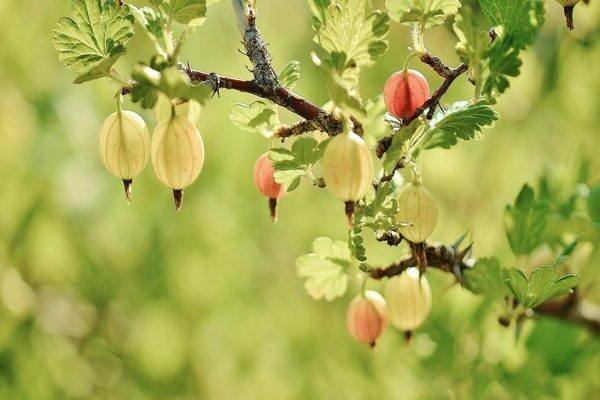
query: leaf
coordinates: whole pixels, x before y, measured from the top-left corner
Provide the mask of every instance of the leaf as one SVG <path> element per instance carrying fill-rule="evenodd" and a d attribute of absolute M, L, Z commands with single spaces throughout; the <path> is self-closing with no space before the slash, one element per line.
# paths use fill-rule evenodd
<path fill-rule="evenodd" d="M 345 53 L 347 62 L 358 68 L 371 65 L 386 52 L 388 47 L 387 42 L 383 39 L 389 30 L 388 18 L 387 13 L 376 10 L 372 12 L 372 5 L 370 0 L 338 0 L 327 7 L 322 26 L 318 31 L 315 40 L 329 53 Z"/>
<path fill-rule="evenodd" d="M 125 48 L 121 46 L 120 49 L 116 49 L 110 57 L 101 60 L 96 63 L 92 64 L 85 69 L 74 81 L 75 84 L 79 84 L 93 80 L 105 77 L 110 74 L 112 68 L 116 62 L 125 52 Z"/>
<path fill-rule="evenodd" d="M 405 23 L 422 22 L 426 28 L 428 28 L 442 24 L 448 16 L 456 15 L 461 5 L 460 0 L 386 0 L 386 5 L 391 19 L 399 23 Z"/>
<path fill-rule="evenodd" d="M 472 292 L 478 295 L 482 295 L 499 301 L 509 294 L 509 289 L 505 283 L 501 266 L 497 258 L 482 258 L 477 261 L 473 267 L 465 270 L 463 274 L 465 287 Z"/>
<path fill-rule="evenodd" d="M 267 138 L 271 137 L 273 129 L 280 124 L 276 106 L 262 101 L 257 101 L 249 105 L 241 103 L 231 104 L 229 111 L 229 118 L 235 125 L 244 130 L 252 132 L 257 132 Z"/>
<path fill-rule="evenodd" d="M 513 267 L 504 271 L 504 280 L 506 284 L 511 290 L 521 305 L 527 309 L 535 307 L 551 299 L 568 293 L 579 284 L 579 276 L 572 274 L 568 274 L 560 276 L 555 266 L 542 266 L 534 270 L 531 274 L 528 280 L 522 271 L 515 267 Z"/>
<path fill-rule="evenodd" d="M 360 202 L 357 206 L 355 212 L 355 224 L 367 227 L 376 233 L 383 231 L 388 231 L 395 228 L 395 217 L 398 211 L 397 202 L 394 193 L 393 185 L 389 182 L 383 182 L 375 189 L 370 189 L 365 198 L 364 202 Z"/>
<path fill-rule="evenodd" d="M 298 187 L 302 178 L 313 178 L 312 168 L 316 162 L 322 158 L 327 141 L 320 144 L 312 137 L 300 137 L 294 143 L 291 149 L 277 148 L 271 150 L 269 154 L 270 159 L 274 162 L 273 166 L 275 170 L 274 176 L 275 181 L 283 185 L 287 192 L 292 191 Z"/>
<path fill-rule="evenodd" d="M 206 13 L 207 9 L 206 0 L 170 0 L 170 5 L 168 11 L 169 15 L 173 17 L 174 20 L 182 24 L 192 26 L 200 26 L 206 19 Z"/>
<path fill-rule="evenodd" d="M 343 295 L 347 291 L 348 277 L 346 271 L 350 266 L 352 261 L 352 257 L 346 242 L 338 241 L 334 241 L 326 237 L 319 237 L 313 242 L 312 249 L 312 253 L 301 256 L 296 260 L 297 275 L 301 278 L 306 278 L 305 287 L 306 291 L 313 299 L 318 300 L 323 299 L 330 301 Z"/>
<path fill-rule="evenodd" d="M 363 262 L 367 260 L 366 253 L 366 249 L 363 244 L 364 240 L 361 234 L 361 228 L 356 226 L 351 230 L 349 232 L 348 247 L 353 257 L 357 260 Z"/>
<path fill-rule="evenodd" d="M 504 218 L 506 231 L 510 246 L 516 256 L 530 253 L 534 249 L 541 243 L 542 236 L 548 220 L 548 208 L 545 202 L 541 201 L 536 201 L 534 190 L 529 185 L 525 184 L 517 197 L 514 205 L 507 205 Z"/>
<path fill-rule="evenodd" d="M 431 122 L 429 130 L 429 138 L 424 147 L 428 149 L 439 147 L 448 149 L 457 144 L 457 139 L 459 138 L 466 141 L 474 139 L 479 134 L 481 134 L 484 127 L 491 127 L 498 118 L 498 114 L 493 110 L 484 102 L 479 102 L 474 104 L 468 101 L 460 101 L 453 104 L 444 111 L 446 112 L 439 111 Z"/>
<path fill-rule="evenodd" d="M 283 69 L 279 75 L 279 81 L 282 86 L 288 89 L 293 89 L 296 83 L 300 77 L 300 65 L 299 61 L 290 61 Z"/>
<path fill-rule="evenodd" d="M 473 68 L 475 65 L 480 63 L 484 52 L 490 45 L 490 38 L 488 32 L 484 29 L 480 29 L 473 18 L 471 7 L 465 6 L 461 9 L 461 13 L 457 15 L 454 20 L 453 29 L 459 40 L 455 47 L 457 53 L 461 61 Z"/>
<path fill-rule="evenodd" d="M 587 206 L 588 212 L 593 222 L 600 223 L 600 186 L 596 186 L 595 188 L 591 189 L 588 199 Z"/>
<path fill-rule="evenodd" d="M 124 47 L 134 34 L 134 19 L 130 12 L 128 7 L 119 5 L 117 1 L 89 0 L 73 0 L 71 5 L 72 17 L 61 17 L 53 29 L 53 47 L 59 51 L 59 60 L 69 69 L 76 72 L 83 72 L 93 64 L 98 66 L 101 61 L 117 57 L 123 54 Z"/>
<path fill-rule="evenodd" d="M 155 12 L 155 10 L 149 7 L 144 7 L 138 8 L 133 5 L 128 4 L 136 20 L 143 26 L 151 36 L 153 40 L 157 42 L 163 37 L 162 22 L 160 14 Z"/>

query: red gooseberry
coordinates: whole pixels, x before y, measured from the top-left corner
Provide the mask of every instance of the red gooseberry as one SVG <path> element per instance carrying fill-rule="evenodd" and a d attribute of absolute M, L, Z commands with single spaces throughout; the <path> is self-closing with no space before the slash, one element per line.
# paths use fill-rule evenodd
<path fill-rule="evenodd" d="M 430 95 L 429 86 L 427 80 L 420 72 L 410 69 L 409 70 L 394 72 L 387 81 L 384 88 L 384 102 L 390 114 L 399 119 L 407 119 L 414 114 L 417 109 L 423 105 Z"/>

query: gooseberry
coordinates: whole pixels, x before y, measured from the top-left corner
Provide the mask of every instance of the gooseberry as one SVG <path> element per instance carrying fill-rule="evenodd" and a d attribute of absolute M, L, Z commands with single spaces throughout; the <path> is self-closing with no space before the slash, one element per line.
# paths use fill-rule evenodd
<path fill-rule="evenodd" d="M 269 199 L 270 216 L 272 221 L 276 221 L 276 214 L 277 200 L 287 195 L 287 193 L 281 184 L 277 183 L 274 178 L 275 169 L 274 169 L 273 164 L 269 157 L 268 153 L 263 153 L 258 159 L 255 164 L 253 174 L 254 184 L 260 193 Z"/>
<path fill-rule="evenodd" d="M 395 117 L 401 119 L 407 119 L 413 115 L 417 109 L 423 105 L 430 96 L 429 86 L 427 80 L 420 72 L 410 69 L 409 70 L 394 72 L 387 81 L 384 87 L 384 101 L 389 113 Z"/>
<path fill-rule="evenodd" d="M 134 112 L 125 110 L 119 110 L 106 118 L 101 127 L 99 139 L 99 148 L 101 160 L 108 171 L 123 180 L 127 199 L 129 203 L 131 196 L 131 188 L 133 179 L 141 173 L 148 162 L 150 150 L 150 135 L 146 124 L 142 117 Z"/>
<path fill-rule="evenodd" d="M 422 243 L 429 237 L 436 227 L 438 215 L 437 207 L 433 198 L 428 190 L 421 183 L 414 183 L 409 185 L 401 191 L 398 197 L 398 212 L 396 218 L 398 222 L 407 223 L 399 228 L 401 234 L 408 240 L 414 243 Z"/>
<path fill-rule="evenodd" d="M 390 278 L 386 285 L 385 292 L 385 296 L 387 303 L 388 318 L 393 325 L 399 329 L 405 331 L 411 331 L 421 326 L 428 316 L 431 310 L 432 301 L 431 288 L 425 276 L 420 276 L 420 271 L 416 268 L 412 267 L 403 272 L 399 275 Z"/>
<path fill-rule="evenodd" d="M 176 210 L 180 211 L 182 202 L 183 190 L 194 182 L 201 172 L 204 161 L 204 146 L 199 130 L 187 119 L 176 115 L 158 124 L 152 136 L 151 151 L 151 156 L 156 176 L 163 184 L 173 189 Z"/>
<path fill-rule="evenodd" d="M 386 301 L 378 292 L 369 290 L 362 294 L 354 298 L 348 306 L 347 315 L 347 328 L 352 337 L 359 342 L 368 344 L 372 347 L 374 347 L 377 339 L 384 330 L 387 324 L 387 320 Z"/>

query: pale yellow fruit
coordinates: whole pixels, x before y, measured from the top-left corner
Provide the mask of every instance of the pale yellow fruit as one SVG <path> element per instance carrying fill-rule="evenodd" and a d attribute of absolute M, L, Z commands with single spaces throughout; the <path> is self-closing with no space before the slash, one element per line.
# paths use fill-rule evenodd
<path fill-rule="evenodd" d="M 412 225 L 400 227 L 401 234 L 408 240 L 415 243 L 422 243 L 429 237 L 436 227 L 438 216 L 437 207 L 433 198 L 428 190 L 420 184 L 411 184 L 402 190 L 398 197 L 398 207 L 399 211 L 396 218 L 398 222 L 408 223 Z"/>
<path fill-rule="evenodd" d="M 204 161 L 204 145 L 198 129 L 186 118 L 175 116 L 162 122 L 156 127 L 152 137 L 151 156 L 156 176 L 165 185 L 176 190 L 181 190 L 190 185 L 196 180 L 202 169 Z"/>
<path fill-rule="evenodd" d="M 145 122 L 139 115 L 131 111 L 124 110 L 120 112 L 116 112 L 107 117 L 101 127 L 99 142 L 100 155 L 101 159 L 107 170 L 117 177 L 126 180 L 131 180 L 137 176 L 142 172 L 148 161 L 150 152 L 150 135 Z"/>
<path fill-rule="evenodd" d="M 186 118 L 195 125 L 199 121 L 201 109 L 201 105 L 197 101 L 192 100 L 175 106 L 175 111 L 177 115 Z M 159 123 L 171 117 L 172 111 L 172 104 L 170 99 L 166 96 L 161 94 L 154 108 L 154 113 L 156 121 Z"/>
<path fill-rule="evenodd" d="M 422 325 L 430 313 L 432 304 L 432 296 L 430 286 L 425 276 L 419 277 L 419 270 L 415 268 L 410 268 L 396 276 L 390 278 L 386 285 L 385 292 L 385 296 L 387 303 L 388 318 L 392 325 L 403 331 L 412 331 Z"/>
<path fill-rule="evenodd" d="M 361 137 L 352 132 L 341 134 L 333 138 L 327 146 L 323 159 L 323 174 L 327 189 L 337 198 L 345 202 L 355 202 L 361 199 L 366 193 L 372 184 L 374 171 L 374 165 L 370 150 L 367 145 Z"/>

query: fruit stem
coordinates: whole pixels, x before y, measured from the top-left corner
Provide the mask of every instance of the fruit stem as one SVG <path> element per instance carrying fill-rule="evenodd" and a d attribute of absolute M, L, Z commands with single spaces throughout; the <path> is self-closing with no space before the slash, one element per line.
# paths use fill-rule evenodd
<path fill-rule="evenodd" d="M 181 212 L 183 200 L 183 190 L 181 189 L 173 189 L 173 195 L 175 203 L 175 206 L 176 212 Z"/>
<path fill-rule="evenodd" d="M 126 201 L 128 205 L 130 205 L 132 200 L 131 194 L 132 192 L 132 188 L 133 180 L 131 179 L 123 179 L 123 183 L 126 197 Z"/>
<path fill-rule="evenodd" d="M 567 26 L 569 30 L 573 30 L 574 28 L 574 23 L 573 16 L 574 6 L 565 6 L 564 9 L 564 14 L 566 18 L 566 20 Z"/>
<path fill-rule="evenodd" d="M 116 104 L 117 112 L 118 116 L 120 116 L 122 112 L 122 105 L 123 99 L 122 92 L 123 91 L 119 90 L 116 97 Z"/>
<path fill-rule="evenodd" d="M 419 55 L 419 53 L 414 51 L 412 51 L 407 57 L 405 61 L 403 66 L 402 71 L 405 75 L 408 70 L 409 64 L 412 58 L 413 58 Z"/>
<path fill-rule="evenodd" d="M 426 52 L 426 49 L 424 43 L 423 36 L 424 22 L 414 22 L 411 27 L 411 31 L 412 51 L 418 54 L 422 54 Z"/>
<path fill-rule="evenodd" d="M 269 198 L 268 200 L 270 215 L 270 220 L 273 224 L 277 222 L 277 206 L 278 202 L 276 198 Z"/>
<path fill-rule="evenodd" d="M 355 202 L 353 201 L 348 201 L 346 202 L 345 203 L 345 212 L 347 219 L 348 228 L 352 230 L 353 224 L 353 216 L 355 208 Z"/>

